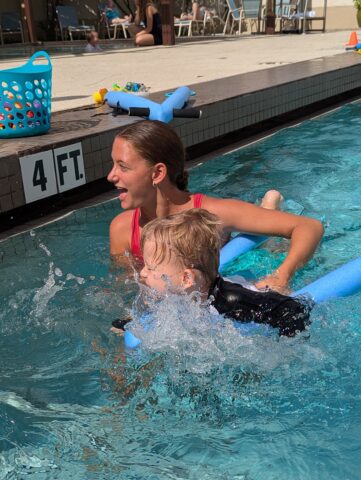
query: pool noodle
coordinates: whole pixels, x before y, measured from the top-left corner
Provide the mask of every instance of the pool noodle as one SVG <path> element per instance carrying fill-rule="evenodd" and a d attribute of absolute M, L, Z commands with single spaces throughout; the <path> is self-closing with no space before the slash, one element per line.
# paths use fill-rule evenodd
<path fill-rule="evenodd" d="M 158 120 L 168 124 L 173 118 L 173 109 L 182 109 L 187 102 L 191 94 L 191 90 L 188 87 L 184 86 L 178 88 L 174 93 L 160 104 L 146 98 L 128 93 L 116 91 L 111 91 L 106 94 L 105 99 L 109 106 L 115 108 L 120 108 L 124 110 L 128 110 L 132 107 L 145 108 L 149 108 L 150 112 L 149 116 L 149 120 Z"/>
<path fill-rule="evenodd" d="M 259 246 L 266 241 L 269 237 L 241 234 L 239 234 L 222 247 L 220 254 L 220 262 L 219 269 L 221 272 L 225 265 L 233 260 L 239 256 L 249 251 L 254 248 Z"/>
<path fill-rule="evenodd" d="M 330 272 L 322 277 L 292 294 L 292 296 L 305 295 L 309 295 L 317 303 L 325 301 L 331 298 L 349 296 L 361 291 L 361 257 L 359 257 Z"/>

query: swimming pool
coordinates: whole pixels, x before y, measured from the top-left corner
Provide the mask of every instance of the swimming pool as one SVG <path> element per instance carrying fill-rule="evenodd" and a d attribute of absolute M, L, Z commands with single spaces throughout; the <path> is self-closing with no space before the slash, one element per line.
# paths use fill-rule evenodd
<path fill-rule="evenodd" d="M 361 470 L 360 449 L 360 368 L 361 316 L 359 309 L 361 295 L 332 301 L 314 308 L 309 336 L 290 339 L 234 336 L 227 328 L 191 331 L 199 312 L 191 306 L 185 311 L 171 299 L 161 307 L 165 328 L 174 334 L 162 339 L 163 352 L 153 348 L 124 355 L 119 338 L 109 333 L 110 321 L 127 311 L 136 289 L 132 282 L 125 284 L 117 280 L 118 271 L 108 268 L 108 223 L 120 208 L 116 200 L 88 209 L 80 210 L 59 221 L 0 243 L 1 273 L 0 352 L 0 479 L 161 479 L 234 480 L 359 479 Z M 293 286 L 297 288 L 349 260 L 361 255 L 361 192 L 359 172 L 361 144 L 361 103 L 345 106 L 329 115 L 316 118 L 194 168 L 191 175 L 191 190 L 257 201 L 269 187 L 279 188 L 288 200 L 303 205 L 306 214 L 322 219 L 326 227 L 324 242 L 309 265 L 297 275 Z M 247 254 L 229 266 L 229 273 L 250 269 L 258 276 L 271 271 L 283 254 L 276 241 L 272 252 L 263 248 Z M 195 343 L 182 344 L 182 338 L 194 334 Z"/>
<path fill-rule="evenodd" d="M 48 42 L 45 47 L 41 46 L 35 47 L 31 45 L 21 45 L 2 47 L 0 53 L 0 60 L 6 60 L 14 58 L 28 58 L 36 52 L 45 49 L 49 55 L 54 56 L 83 55 L 85 51 L 86 40 L 84 38 L 81 43 L 73 42 L 52 45 L 52 44 Z M 128 48 L 134 48 L 133 42 L 121 40 L 112 42 L 99 40 L 103 53 L 110 53 Z"/>

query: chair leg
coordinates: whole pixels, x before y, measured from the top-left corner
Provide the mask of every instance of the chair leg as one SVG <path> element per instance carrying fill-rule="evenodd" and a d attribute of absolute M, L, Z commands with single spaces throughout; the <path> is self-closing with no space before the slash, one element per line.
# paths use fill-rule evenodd
<path fill-rule="evenodd" d="M 228 11 L 227 16 L 225 22 L 224 28 L 223 31 L 223 35 L 226 34 L 227 29 L 228 25 L 228 23 L 230 16 L 230 11 Z"/>

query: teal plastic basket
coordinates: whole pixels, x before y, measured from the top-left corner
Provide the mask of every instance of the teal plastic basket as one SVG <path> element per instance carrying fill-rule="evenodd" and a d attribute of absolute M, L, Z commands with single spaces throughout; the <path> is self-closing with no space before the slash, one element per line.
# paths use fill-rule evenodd
<path fill-rule="evenodd" d="M 50 57 L 45 51 L 39 51 L 32 56 L 27 63 L 20 67 L 0 71 L 0 138 L 8 138 L 32 136 L 47 132 L 50 128 L 51 108 L 52 68 Z M 47 64 L 33 64 L 38 57 L 43 57 L 47 60 Z"/>

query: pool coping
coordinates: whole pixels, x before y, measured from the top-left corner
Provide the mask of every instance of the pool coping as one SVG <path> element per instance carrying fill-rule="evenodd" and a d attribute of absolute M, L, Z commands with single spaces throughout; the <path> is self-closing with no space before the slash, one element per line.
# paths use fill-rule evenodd
<path fill-rule="evenodd" d="M 250 138 L 254 135 L 306 116 L 321 109 L 361 94 L 361 58 L 351 52 L 285 65 L 190 85 L 197 93 L 192 106 L 202 109 L 203 115 L 200 120 L 175 119 L 172 124 L 182 139 L 190 157 L 195 158 L 235 141 Z M 31 218 L 70 204 L 74 205 L 86 196 L 93 196 L 107 189 L 104 179 L 111 166 L 110 150 L 115 134 L 127 125 L 140 119 L 126 116 L 114 117 L 107 105 L 78 108 L 53 114 L 51 132 L 45 135 L 20 139 L 0 140 L 0 230 L 4 231 Z M 86 184 L 26 205 L 19 158 L 69 146 L 76 143 L 81 144 Z M 149 97 L 155 101 L 163 101 L 165 92 L 158 92 Z"/>

